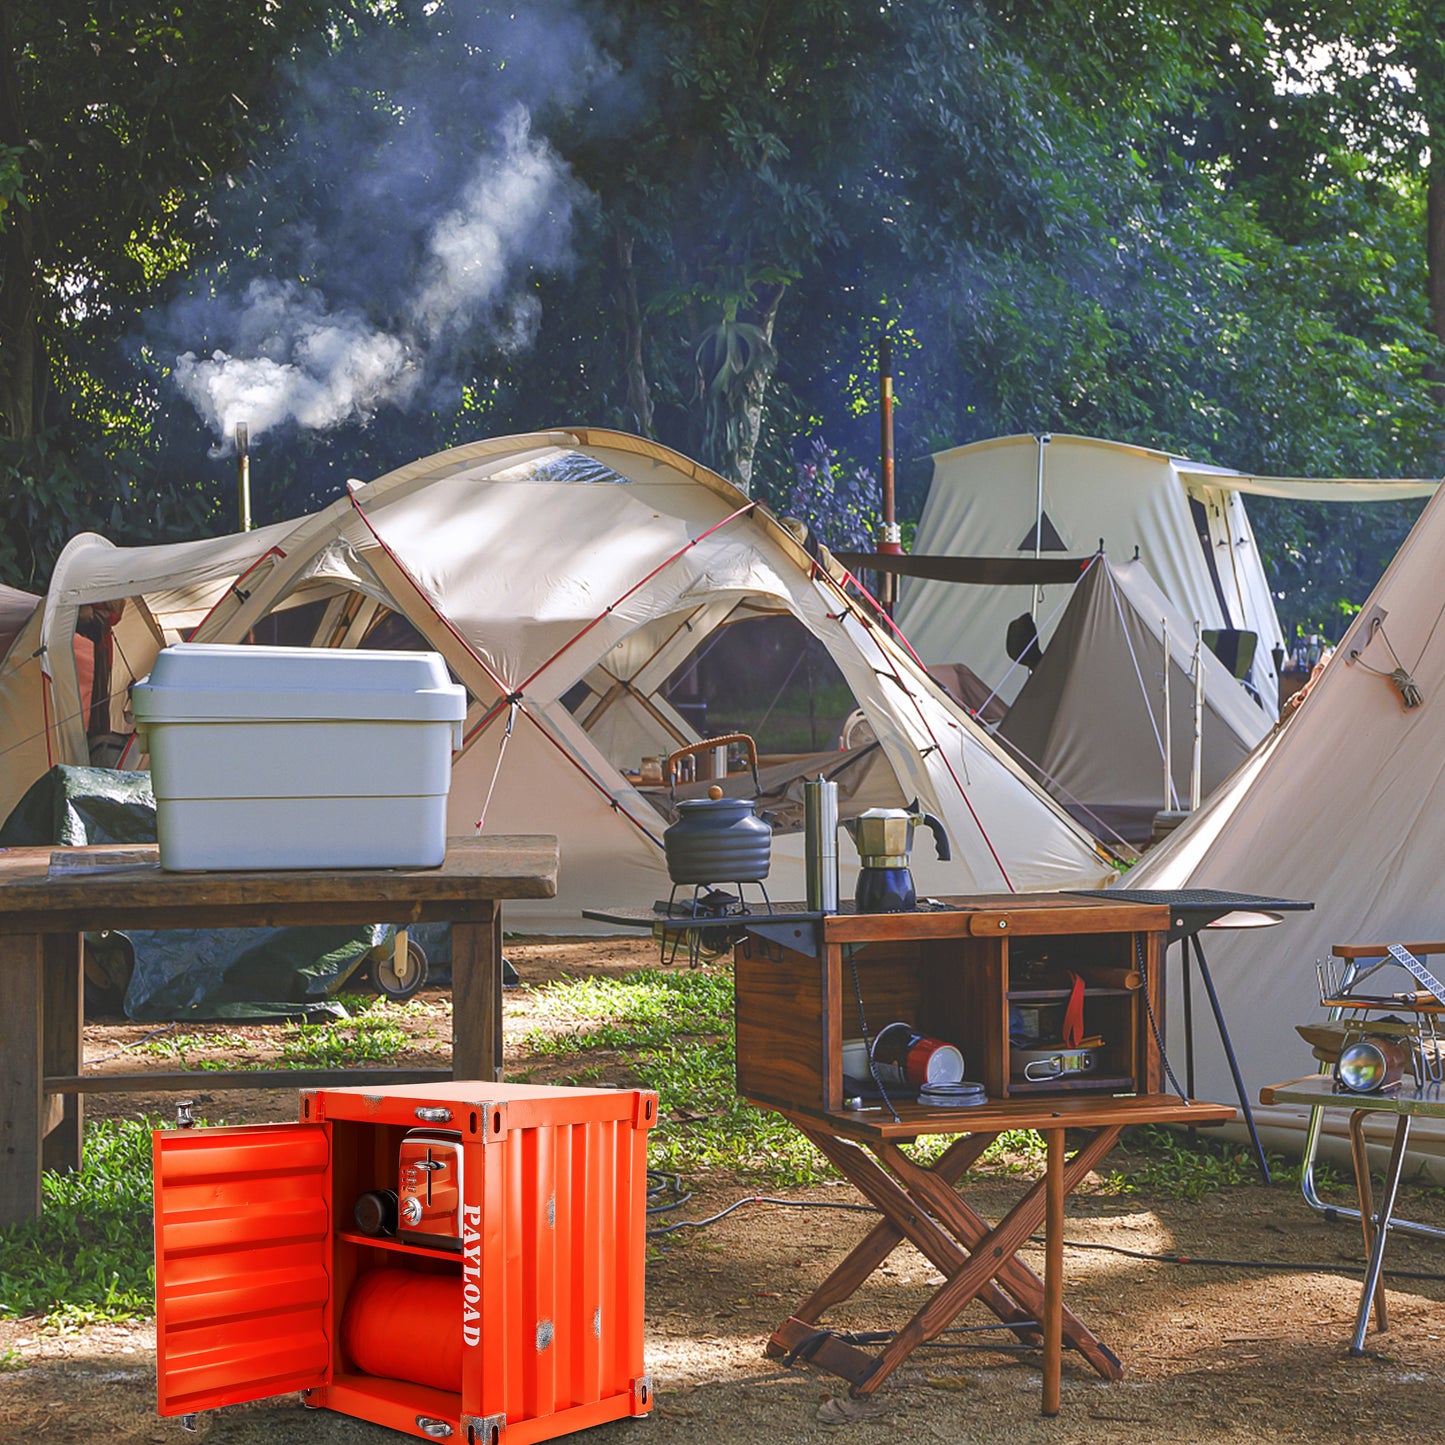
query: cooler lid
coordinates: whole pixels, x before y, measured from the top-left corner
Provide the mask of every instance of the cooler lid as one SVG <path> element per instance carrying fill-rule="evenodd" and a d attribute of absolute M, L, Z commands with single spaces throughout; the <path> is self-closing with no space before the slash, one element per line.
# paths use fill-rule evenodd
<path fill-rule="evenodd" d="M 157 1130 L 153 1136 L 158 1412 L 163 1415 L 185 1414 L 324 1385 L 330 1381 L 332 1355 L 327 1329 L 330 1292 L 329 1259 L 331 1232 L 329 1130 L 321 1123 Z"/>
<path fill-rule="evenodd" d="M 459 722 L 466 716 L 466 689 L 452 682 L 439 653 L 183 643 L 162 650 L 147 680 L 133 688 L 133 708 L 139 723 L 204 720 L 379 720 Z"/>

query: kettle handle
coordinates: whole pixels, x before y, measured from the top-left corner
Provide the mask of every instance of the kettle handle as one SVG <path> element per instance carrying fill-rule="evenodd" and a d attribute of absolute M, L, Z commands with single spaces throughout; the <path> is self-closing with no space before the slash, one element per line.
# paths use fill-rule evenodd
<path fill-rule="evenodd" d="M 670 789 L 674 786 L 676 776 L 674 764 L 677 759 L 709 751 L 722 746 L 741 745 L 748 754 L 754 784 L 755 795 L 760 796 L 761 791 L 758 773 L 758 756 L 755 742 L 750 735 L 735 733 L 702 740 L 671 752 L 663 759 L 664 778 Z"/>
<path fill-rule="evenodd" d="M 939 861 L 951 861 L 951 850 L 948 838 L 942 821 L 934 815 L 920 811 L 919 799 L 915 798 L 908 809 L 914 823 L 928 827 L 933 834 L 935 842 L 936 856 Z"/>

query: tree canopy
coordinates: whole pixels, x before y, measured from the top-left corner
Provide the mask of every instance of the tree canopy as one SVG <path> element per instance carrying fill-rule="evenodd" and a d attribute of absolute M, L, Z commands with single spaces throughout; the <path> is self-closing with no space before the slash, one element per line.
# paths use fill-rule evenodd
<path fill-rule="evenodd" d="M 877 453 L 876 344 L 886 332 L 895 358 L 900 508 L 919 506 L 930 451 L 1010 431 L 1072 431 L 1149 444 L 1252 471 L 1326 475 L 1438 474 L 1445 381 L 1445 71 L 1434 4 L 1327 0 L 1277 11 L 1245 0 L 1076 7 L 1053 1 L 547 0 L 516 10 L 473 0 L 310 0 L 290 6 L 11 0 L 0 23 L 0 578 L 39 587 L 65 537 L 86 526 L 135 542 L 234 528 L 228 451 L 238 423 L 249 426 L 258 519 L 272 521 L 334 497 L 345 483 L 471 437 L 582 421 L 654 435 L 764 496 L 856 541 L 872 523 L 866 494 Z M 1326 508 L 1273 503 L 1255 512 L 1286 623 L 1335 635 L 1408 527 L 1414 508 L 1377 508 L 1348 526 Z"/>

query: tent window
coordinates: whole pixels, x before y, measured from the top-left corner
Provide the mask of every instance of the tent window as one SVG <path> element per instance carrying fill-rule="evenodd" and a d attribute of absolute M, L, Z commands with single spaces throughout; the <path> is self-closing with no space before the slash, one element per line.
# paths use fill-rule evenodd
<path fill-rule="evenodd" d="M 711 634 L 663 686 L 662 694 L 702 737 L 741 732 L 753 737 L 761 753 L 775 755 L 798 754 L 837 748 L 843 725 L 857 706 L 853 693 L 824 645 L 791 616 L 766 616 L 730 623 Z"/>
<path fill-rule="evenodd" d="M 630 480 L 593 458 L 576 452 L 564 451 L 529 460 L 495 474 L 494 479 L 499 481 L 583 484 L 630 484 Z"/>
<path fill-rule="evenodd" d="M 257 621 L 247 634 L 246 641 L 254 644 L 290 647 L 303 647 L 312 645 L 327 606 L 326 600 L 317 600 L 273 611 Z"/>
<path fill-rule="evenodd" d="M 1045 511 L 1037 525 L 1031 525 L 1016 549 L 1022 552 L 1065 552 L 1069 550 Z M 1036 542 L 1036 538 L 1041 532 L 1042 538 L 1041 544 Z"/>

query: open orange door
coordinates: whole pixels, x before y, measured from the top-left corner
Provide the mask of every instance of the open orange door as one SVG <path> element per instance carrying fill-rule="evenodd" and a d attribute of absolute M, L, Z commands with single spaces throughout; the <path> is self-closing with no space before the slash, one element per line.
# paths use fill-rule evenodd
<path fill-rule="evenodd" d="M 330 1126 L 309 1123 L 158 1131 L 154 1135 L 155 1229 L 158 1409 L 162 1415 L 181 1415 L 330 1383 Z"/>

